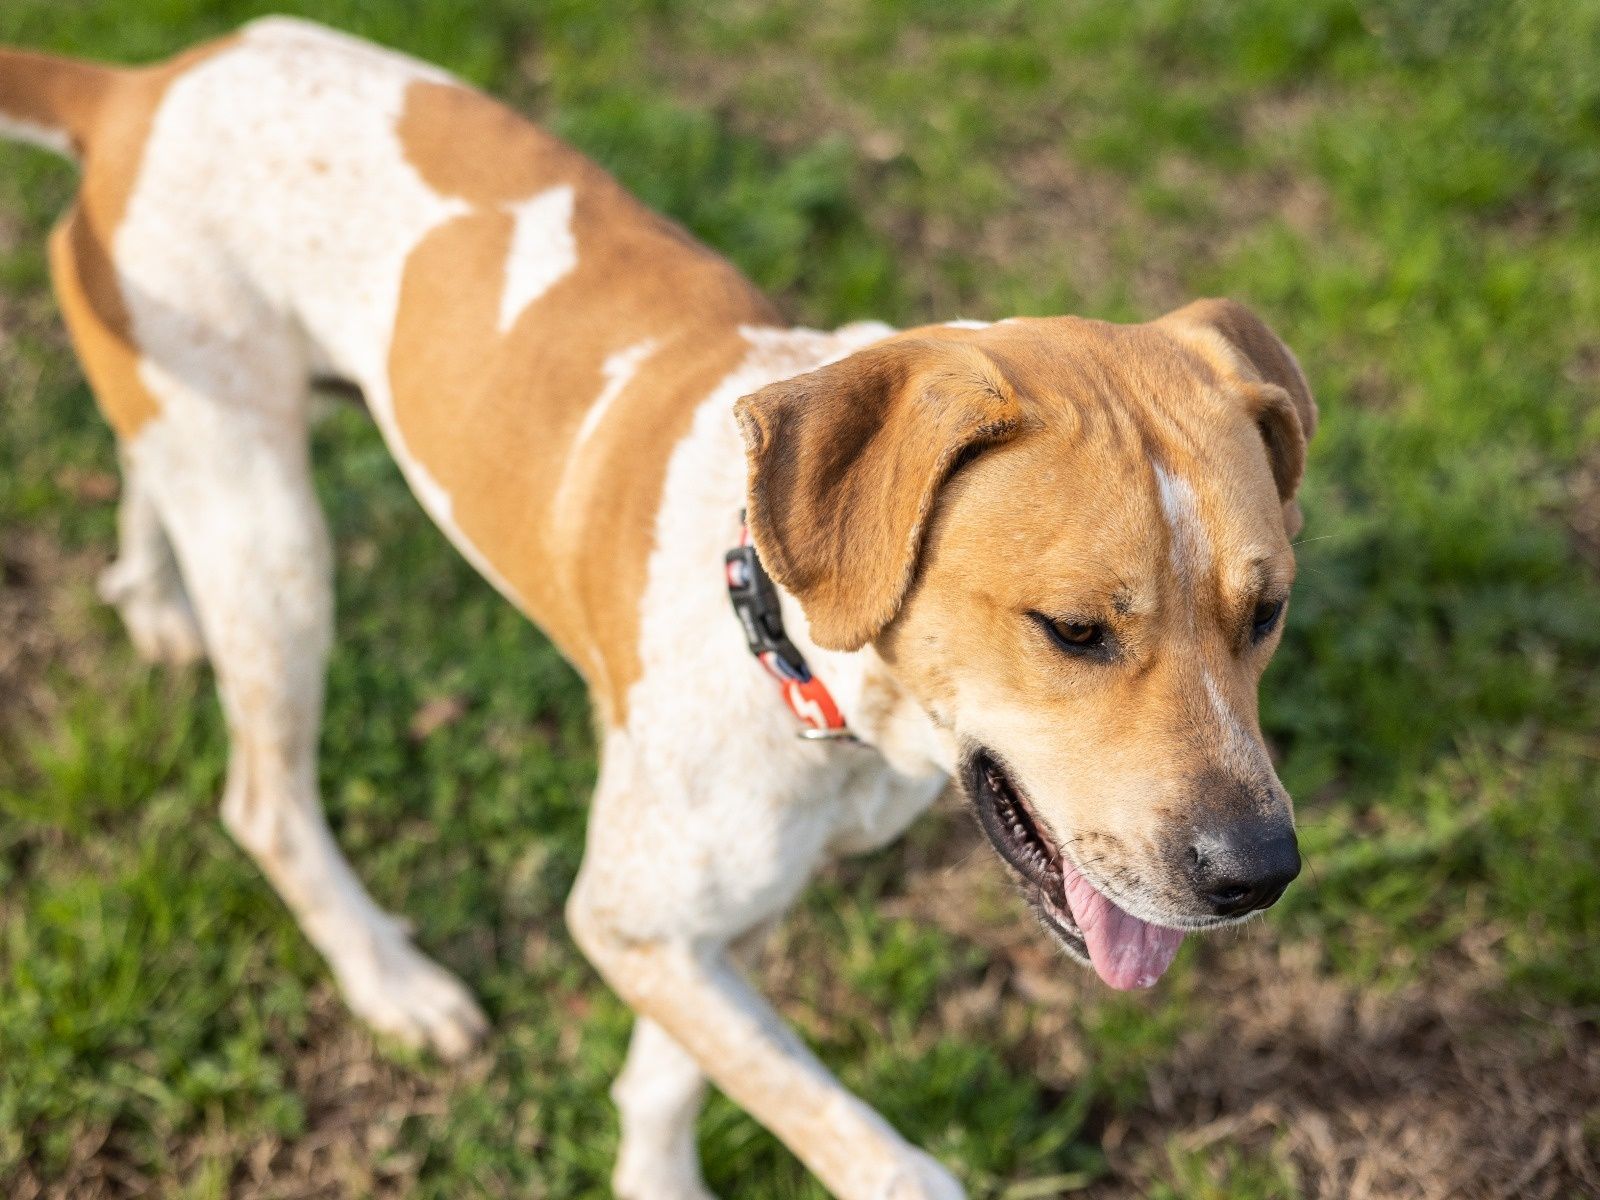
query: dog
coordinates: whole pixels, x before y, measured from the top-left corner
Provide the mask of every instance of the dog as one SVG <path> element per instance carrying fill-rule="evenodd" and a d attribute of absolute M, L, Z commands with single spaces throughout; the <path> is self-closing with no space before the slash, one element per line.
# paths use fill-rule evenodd
<path fill-rule="evenodd" d="M 1272 766 L 1256 718 L 1258 680 L 1280 637 L 1294 571 L 1295 497 L 1318 412 L 1297 359 L 1260 319 L 1238 303 L 1204 299 L 1143 325 L 1063 318 L 951 322 L 902 331 L 867 321 L 827 332 L 791 327 L 728 263 L 640 204 L 580 153 L 436 68 L 308 22 L 271 17 L 159 65 L 127 70 L 14 50 L 0 51 L 0 129 L 80 161 L 82 190 L 48 242 L 52 285 L 96 400 L 117 435 L 123 478 L 118 555 L 100 585 L 148 659 L 212 662 L 231 742 L 221 815 L 328 962 L 350 1007 L 379 1033 L 456 1057 L 486 1031 L 476 1003 L 367 893 L 329 835 L 318 795 L 316 755 L 333 608 L 329 538 L 313 492 L 307 434 L 309 389 L 321 379 L 356 387 L 421 505 L 477 570 L 546 632 L 588 684 L 601 763 L 583 864 L 566 909 L 573 938 L 639 1019 L 613 1092 L 622 1126 L 613 1184 L 623 1198 L 705 1198 L 693 1127 L 709 1079 L 781 1138 L 834 1194 L 854 1200 L 944 1200 L 964 1194 L 956 1178 L 834 1079 L 739 973 L 737 952 L 784 913 L 822 862 L 891 842 L 954 777 L 1048 934 L 1114 988 L 1153 985 L 1186 933 L 1236 923 L 1272 904 L 1300 869 L 1291 803 Z"/>

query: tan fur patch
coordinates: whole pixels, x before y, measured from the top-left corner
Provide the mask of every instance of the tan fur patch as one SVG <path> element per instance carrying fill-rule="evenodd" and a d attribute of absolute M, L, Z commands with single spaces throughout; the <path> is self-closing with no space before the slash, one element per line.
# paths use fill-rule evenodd
<path fill-rule="evenodd" d="M 82 154 L 90 132 L 101 113 L 103 102 L 120 73 L 112 68 L 16 49 L 0 48 L 0 113 L 45 130 L 63 130 L 76 153 Z"/>
<path fill-rule="evenodd" d="M 640 672 L 636 635 L 653 525 L 670 448 L 686 431 L 695 405 L 741 361 L 748 349 L 739 327 L 775 323 L 771 305 L 727 263 L 633 199 L 603 170 L 493 100 L 464 87 L 422 80 L 411 85 L 398 131 L 407 159 L 431 187 L 472 207 L 423 238 L 406 263 L 389 369 L 397 420 L 406 442 L 451 500 L 453 522 L 506 579 L 526 609 L 586 677 L 608 725 L 623 721 L 626 691 Z M 575 261 L 501 330 L 501 296 L 515 228 L 511 207 L 563 186 L 571 189 Z M 591 430 L 584 430 L 584 416 L 607 389 L 607 358 L 646 341 L 654 344 Z"/>
<path fill-rule="evenodd" d="M 159 404 L 139 378 L 139 354 L 130 341 L 127 313 L 112 265 L 82 209 L 73 209 L 56 225 L 49 240 L 50 272 L 63 318 L 101 411 L 120 439 L 127 441 L 136 436 L 145 423 L 159 415 Z"/>

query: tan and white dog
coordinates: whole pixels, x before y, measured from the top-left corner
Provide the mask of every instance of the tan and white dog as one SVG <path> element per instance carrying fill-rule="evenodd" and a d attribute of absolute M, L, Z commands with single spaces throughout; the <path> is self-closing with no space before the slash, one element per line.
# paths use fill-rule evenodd
<path fill-rule="evenodd" d="M 119 441 L 125 478 L 119 555 L 102 588 L 151 659 L 212 659 L 232 743 L 222 816 L 328 960 L 351 1007 L 378 1031 L 454 1056 L 485 1030 L 475 1003 L 368 895 L 332 841 L 318 799 L 316 754 L 333 607 L 329 543 L 308 464 L 308 388 L 318 378 L 356 385 L 421 503 L 463 555 L 553 639 L 589 684 L 603 748 L 585 861 L 567 910 L 573 936 L 640 1018 L 614 1094 L 623 1122 L 615 1189 L 625 1197 L 704 1197 L 693 1130 L 708 1077 L 771 1129 L 840 1197 L 959 1197 L 956 1180 L 840 1086 L 739 974 L 728 950 L 781 916 L 827 856 L 877 847 L 900 834 L 954 774 L 1047 929 L 1113 987 L 1153 984 L 1186 931 L 1232 923 L 1272 903 L 1299 869 L 1291 809 L 1258 732 L 1256 685 L 1277 641 L 1292 576 L 1296 490 L 1317 411 L 1293 355 L 1240 305 L 1204 300 L 1143 326 L 1063 318 L 954 323 L 899 332 L 874 322 L 826 332 L 790 328 L 739 274 L 566 145 L 434 68 L 305 22 L 271 18 L 156 67 L 123 70 L 16 51 L 0 51 L 0 129 L 82 160 L 82 191 L 49 242 L 53 284 L 86 372 Z M 724 554 L 740 542 L 742 507 L 766 571 L 791 662 L 837 719 L 786 702 L 730 610 Z M 855 739 L 802 739 L 799 715 L 851 731 Z"/>

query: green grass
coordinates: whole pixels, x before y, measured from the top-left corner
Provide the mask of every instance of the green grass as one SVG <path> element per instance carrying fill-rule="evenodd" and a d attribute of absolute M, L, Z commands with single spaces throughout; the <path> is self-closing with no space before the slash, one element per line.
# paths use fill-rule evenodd
<path fill-rule="evenodd" d="M 1493 946 L 1484 996 L 1530 1029 L 1600 1007 L 1600 587 L 1574 533 L 1585 473 L 1600 474 L 1600 4 L 1292 0 L 1104 5 L 1060 0 L 544 3 L 323 3 L 292 8 L 439 61 L 539 116 L 732 258 L 806 323 L 1062 312 L 1133 320 L 1197 294 L 1226 293 L 1253 303 L 1300 353 L 1323 404 L 1304 500 L 1309 519 L 1290 628 L 1264 688 L 1264 721 L 1299 805 L 1310 872 L 1271 917 L 1271 939 L 1311 954 L 1318 975 L 1379 998 L 1409 987 L 1444 988 L 1473 947 Z M 351 1194 L 602 1196 L 616 1131 L 604 1092 L 624 1048 L 628 1020 L 566 939 L 559 911 L 577 864 L 594 758 L 581 688 L 556 654 L 460 563 L 423 519 L 364 420 L 343 411 L 318 431 L 321 485 L 339 541 L 340 640 L 331 675 L 322 780 L 341 842 L 379 898 L 417 919 L 420 941 L 474 984 L 498 1030 L 488 1058 L 457 1074 L 364 1044 L 330 1001 L 324 969 L 213 816 L 223 763 L 222 727 L 205 676 L 153 677 L 136 666 L 110 614 L 93 603 L 88 562 L 112 544 L 113 514 L 71 481 L 112 466 L 112 447 L 60 336 L 43 280 L 42 235 L 74 186 L 68 168 L 34 151 L 0 152 L 0 551 L 40 538 L 69 564 L 48 587 L 60 642 L 0 742 L 0 1180 L 75 1180 L 103 1162 L 195 1197 L 245 1188 L 249 1146 L 291 1150 L 343 1106 L 380 1137 L 327 1174 Z M 784 1008 L 846 1079 L 986 1196 L 1037 1197 L 1108 1180 L 1103 1131 L 1144 1111 L 1149 1081 L 1220 1002 L 1209 975 L 1240 949 L 1189 949 L 1155 998 L 1128 1001 L 1081 988 L 1070 1008 L 1005 986 L 978 1018 L 957 1006 L 1015 959 L 982 934 L 946 932 L 906 902 L 906 867 L 938 856 L 959 825 L 946 816 L 913 833 L 909 846 L 829 875 L 785 938 Z M 6 0 L 0 39 L 119 59 L 157 57 L 263 10 L 244 2 Z M 1290 1151 L 1258 1138 L 1247 1145 L 1152 1145 L 1140 1169 L 1150 1196 L 1297 1196 Z M 773 1139 L 720 1099 L 702 1122 L 708 1176 L 728 1195 L 820 1195 Z M 419 742 L 406 734 L 415 709 L 441 695 L 466 699 L 462 717 Z M 377 1071 L 376 1092 L 303 1076 L 328 1055 Z M 966 902 L 994 930 L 1015 919 L 1002 889 Z"/>

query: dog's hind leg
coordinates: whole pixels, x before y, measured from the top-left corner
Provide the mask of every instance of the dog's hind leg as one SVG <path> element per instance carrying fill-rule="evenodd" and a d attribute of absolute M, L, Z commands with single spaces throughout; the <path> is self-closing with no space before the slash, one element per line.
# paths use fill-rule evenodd
<path fill-rule="evenodd" d="M 204 649 L 199 627 L 148 484 L 125 448 L 151 411 L 151 401 L 138 372 L 137 354 L 129 343 L 119 295 L 107 286 L 110 273 L 101 245 L 89 234 L 83 216 L 73 211 L 60 222 L 50 239 L 50 268 L 62 312 L 99 405 L 123 440 L 121 459 L 123 486 L 118 515 L 119 543 L 117 557 L 98 579 L 101 598 L 118 610 L 139 655 L 147 661 L 184 665 L 204 657 Z"/>
<path fill-rule="evenodd" d="M 52 244 L 53 272 L 102 405 L 120 435 L 130 484 L 125 523 L 138 579 L 145 580 L 170 541 L 213 664 L 231 742 L 222 816 L 229 831 L 259 865 L 327 960 L 352 1008 L 381 1033 L 452 1056 L 468 1050 L 486 1024 L 461 983 L 414 948 L 400 923 L 376 905 L 341 854 L 325 821 L 318 791 L 317 750 L 333 618 L 332 559 L 324 519 L 313 490 L 308 447 L 308 370 L 297 330 L 213 264 L 217 258 L 192 250 L 154 256 L 142 291 L 125 287 L 132 319 L 119 330 L 99 324 L 106 307 L 90 302 L 79 249 L 64 232 Z M 169 262 L 190 272 L 180 278 L 158 274 Z"/>
<path fill-rule="evenodd" d="M 101 598 L 117 610 L 140 657 L 147 661 L 182 666 L 202 659 L 205 652 L 199 626 L 159 514 L 141 472 L 125 453 L 122 457 L 123 488 L 118 511 L 119 543 L 116 560 L 99 575 L 98 588 Z"/>
<path fill-rule="evenodd" d="M 194 600 L 218 681 L 230 737 L 230 760 L 221 814 L 228 829 L 257 862 L 294 913 L 307 937 L 326 957 L 350 1006 L 373 1027 L 410 1045 L 428 1045 L 448 1057 L 465 1052 L 485 1029 L 484 1019 L 460 982 L 414 949 L 401 924 L 373 902 L 336 846 L 323 814 L 318 789 L 317 753 L 326 661 L 332 637 L 333 599 L 331 549 L 309 470 L 304 389 L 300 379 L 273 378 L 271 404 L 192 393 L 187 382 L 170 375 L 158 384 L 167 412 L 140 437 L 133 452 L 149 477 Z"/>

